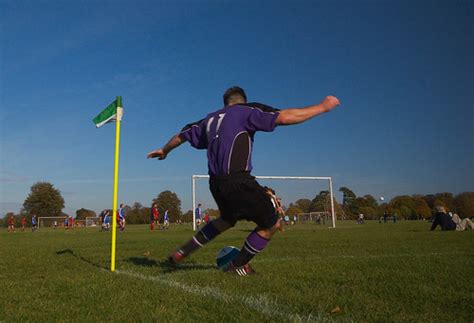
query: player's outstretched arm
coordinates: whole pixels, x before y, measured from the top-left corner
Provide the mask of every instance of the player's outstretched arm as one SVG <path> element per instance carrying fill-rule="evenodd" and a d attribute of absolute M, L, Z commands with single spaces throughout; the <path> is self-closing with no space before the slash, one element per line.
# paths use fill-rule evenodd
<path fill-rule="evenodd" d="M 333 96 L 328 96 L 318 104 L 305 107 L 301 108 L 290 108 L 282 110 L 277 118 L 276 123 L 278 125 L 291 125 L 300 123 L 310 119 L 320 114 L 325 113 L 330 111 L 340 104 L 339 99 Z"/>
<path fill-rule="evenodd" d="M 178 133 L 177 135 L 173 136 L 164 147 L 150 152 L 149 154 L 148 152 L 147 158 L 157 158 L 161 160 L 165 159 L 170 151 L 171 151 L 183 143 L 185 141 L 180 137 Z"/>

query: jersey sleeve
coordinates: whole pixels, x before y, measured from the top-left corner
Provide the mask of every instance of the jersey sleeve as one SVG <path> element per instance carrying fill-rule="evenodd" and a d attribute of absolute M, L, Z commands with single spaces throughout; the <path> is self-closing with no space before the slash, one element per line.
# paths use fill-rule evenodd
<path fill-rule="evenodd" d="M 207 138 L 205 129 L 204 118 L 196 122 L 191 123 L 183 127 L 179 135 L 181 139 L 189 142 L 194 148 L 201 149 L 207 149 Z"/>
<path fill-rule="evenodd" d="M 279 114 L 279 110 L 263 104 L 259 103 L 247 103 L 242 105 L 244 105 L 251 108 L 249 114 L 248 122 L 248 126 L 250 131 L 260 131 L 269 132 L 273 131 L 276 125 L 276 120 Z"/>

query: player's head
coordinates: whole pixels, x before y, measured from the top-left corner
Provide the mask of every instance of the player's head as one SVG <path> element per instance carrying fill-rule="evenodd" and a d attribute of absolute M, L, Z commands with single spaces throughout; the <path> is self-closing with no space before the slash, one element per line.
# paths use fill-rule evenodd
<path fill-rule="evenodd" d="M 200 203 L 199 202 L 198 207 L 201 207 L 203 205 Z"/>
<path fill-rule="evenodd" d="M 438 213 L 446 213 L 446 209 L 445 207 L 441 205 L 437 205 L 436 207 L 435 205 L 435 211 Z"/>
<path fill-rule="evenodd" d="M 247 98 L 244 90 L 238 86 L 234 86 L 228 89 L 227 89 L 223 96 L 224 106 L 228 106 L 240 103 L 245 103 L 247 102 Z"/>

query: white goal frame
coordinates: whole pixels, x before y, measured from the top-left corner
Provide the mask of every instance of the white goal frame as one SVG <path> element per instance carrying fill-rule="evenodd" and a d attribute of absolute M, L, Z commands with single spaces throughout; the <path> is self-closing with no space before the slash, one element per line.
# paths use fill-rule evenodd
<path fill-rule="evenodd" d="M 41 219 L 57 219 L 62 221 L 58 221 L 58 226 L 60 223 L 64 223 L 64 220 L 67 218 L 63 216 L 64 217 L 38 217 L 37 220 L 37 228 L 40 229 L 41 223 Z"/>
<path fill-rule="evenodd" d="M 325 177 L 289 176 L 253 176 L 257 179 L 284 180 L 286 179 L 291 180 L 327 180 L 328 182 L 330 195 L 331 205 L 332 228 L 336 228 L 336 218 L 334 208 L 334 201 L 333 190 L 332 177 Z M 196 207 L 195 180 L 199 178 L 209 178 L 209 175 L 192 175 L 192 203 L 193 225 L 193 231 L 196 231 L 196 226 L 195 211 Z"/>

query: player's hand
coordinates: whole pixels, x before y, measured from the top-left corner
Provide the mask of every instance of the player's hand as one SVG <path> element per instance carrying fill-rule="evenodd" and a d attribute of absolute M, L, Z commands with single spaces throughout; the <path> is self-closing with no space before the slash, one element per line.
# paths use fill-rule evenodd
<path fill-rule="evenodd" d="M 328 112 L 330 111 L 339 105 L 340 105 L 340 102 L 338 98 L 333 96 L 327 96 L 321 103 L 321 104 L 324 108 L 326 112 Z"/>
<path fill-rule="evenodd" d="M 167 155 L 163 149 L 158 149 L 153 151 L 152 150 L 149 154 L 148 152 L 147 158 L 159 158 L 157 159 L 161 160 L 165 159 Z"/>

